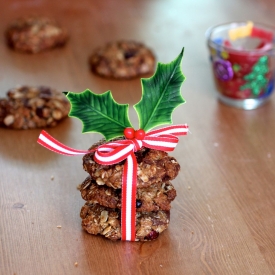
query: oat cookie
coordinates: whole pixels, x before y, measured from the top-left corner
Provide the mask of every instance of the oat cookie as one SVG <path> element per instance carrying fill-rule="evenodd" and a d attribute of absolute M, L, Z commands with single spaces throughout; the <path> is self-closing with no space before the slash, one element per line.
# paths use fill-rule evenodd
<path fill-rule="evenodd" d="M 9 90 L 7 93 L 7 98 L 0 99 L 0 126 L 15 129 L 28 129 L 44 127 L 52 127 L 57 125 L 63 118 L 67 117 L 70 109 L 70 104 L 63 94 L 51 88 L 44 86 L 33 87 L 31 86 L 21 86 Z"/>
<path fill-rule="evenodd" d="M 143 146 L 140 151 L 135 152 L 138 164 L 137 173 L 137 188 L 146 188 L 153 184 L 158 183 L 166 182 L 172 180 L 177 176 L 180 169 L 180 165 L 179 164 L 174 157 L 169 156 L 167 152 L 145 148 Z M 123 169 L 124 161 L 117 164 L 111 165 L 102 165 L 94 162 L 93 158 L 94 152 L 84 155 L 83 160 L 83 166 L 84 170 L 88 172 L 93 180 L 95 180 L 98 185 L 106 185 L 116 189 L 121 188 L 122 174 Z M 100 144 L 105 143 L 102 141 L 91 147 L 90 150 L 94 148 Z"/>
<path fill-rule="evenodd" d="M 8 45 L 16 51 L 32 53 L 37 53 L 45 51 L 53 48 L 62 46 L 66 43 L 68 39 L 68 35 L 67 31 L 57 25 L 57 23 L 52 19 L 45 17 L 34 17 L 30 17 L 20 18 L 11 23 L 8 27 L 6 31 L 6 38 Z"/>
<path fill-rule="evenodd" d="M 133 41 L 117 41 L 109 43 L 103 47 L 96 50 L 91 56 L 89 60 L 90 65 L 91 69 L 94 73 L 103 77 L 109 78 L 122 79 L 128 79 L 143 76 L 141 75 L 150 74 L 154 72 L 155 66 L 155 58 L 153 52 L 143 44 Z"/>
<path fill-rule="evenodd" d="M 166 182 L 162 183 L 157 183 L 150 186 L 151 187 L 137 189 L 136 200 L 136 211 L 141 212 L 148 212 L 162 210 L 170 210 L 171 206 L 170 203 L 175 199 L 176 195 L 176 191 L 171 183 L 172 182 Z M 97 203 L 103 206 L 111 208 L 121 208 L 121 189 L 114 189 L 105 185 L 101 186 L 97 185 L 95 181 L 94 182 L 89 175 L 80 186 L 80 191 L 83 199 L 92 203 Z"/>
<path fill-rule="evenodd" d="M 117 240 L 121 239 L 120 211 L 105 207 L 95 204 L 86 203 L 82 208 L 80 214 L 81 219 L 82 217 L 82 228 L 89 233 L 95 235 L 100 234 L 111 240 Z M 170 211 L 159 211 L 155 212 L 136 212 L 136 241 L 148 241 L 156 239 L 159 235 L 162 232 L 168 227 L 170 218 Z"/>

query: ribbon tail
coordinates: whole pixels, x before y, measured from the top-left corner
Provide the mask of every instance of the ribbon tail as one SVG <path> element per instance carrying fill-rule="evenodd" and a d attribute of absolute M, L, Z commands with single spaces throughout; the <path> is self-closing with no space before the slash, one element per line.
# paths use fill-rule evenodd
<path fill-rule="evenodd" d="M 135 237 L 136 231 L 135 233 L 136 213 L 136 199 L 137 177 L 137 163 L 136 158 L 133 152 L 127 157 L 124 167 L 123 171 L 122 190 L 122 197 L 121 220 L 121 239 L 128 241 L 135 241 Z"/>
<path fill-rule="evenodd" d="M 151 136 L 168 135 L 183 136 L 188 134 L 189 130 L 189 128 L 187 124 L 177 124 L 179 125 L 174 125 L 165 127 L 155 130 L 153 130 L 148 132 L 147 135 Z"/>
<path fill-rule="evenodd" d="M 57 153 L 70 156 L 75 155 L 83 155 L 88 153 L 92 151 L 86 150 L 77 150 L 67 146 L 61 143 L 55 139 L 45 131 L 43 129 L 40 134 L 37 141 L 38 143 L 48 149 Z"/>

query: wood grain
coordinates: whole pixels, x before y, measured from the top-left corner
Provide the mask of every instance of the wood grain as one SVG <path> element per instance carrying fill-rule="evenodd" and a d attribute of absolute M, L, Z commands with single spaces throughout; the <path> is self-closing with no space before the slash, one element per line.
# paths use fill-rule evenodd
<path fill-rule="evenodd" d="M 18 84 L 49 85 L 61 90 L 80 91 L 89 88 L 98 94 L 110 89 L 118 102 L 134 104 L 139 101 L 141 94 L 140 80 L 119 81 L 103 79 L 89 72 L 88 57 L 95 48 L 109 41 L 120 39 L 133 39 L 145 43 L 154 50 L 159 62 L 169 62 L 179 54 L 181 48 L 185 47 L 182 69 L 187 78 L 181 90 L 187 102 L 176 110 L 173 116 L 174 123 L 186 123 L 190 125 L 191 134 L 181 139 L 173 154 L 182 166 L 180 174 L 174 181 L 178 196 L 172 205 L 170 227 L 156 241 L 145 243 L 112 242 L 96 236 L 90 236 L 81 230 L 79 211 L 84 203 L 76 187 L 87 175 L 82 169 L 81 157 L 64 157 L 46 150 L 36 143 L 40 130 L 18 131 L 0 129 L 0 275 L 66 274 L 183 274 L 187 275 L 214 274 L 257 274 L 264 275 L 275 274 L 275 169 L 275 103 L 274 96 L 265 106 L 253 111 L 244 111 L 225 106 L 217 101 L 204 34 L 207 28 L 213 25 L 234 20 L 250 20 L 275 25 L 275 2 L 270 0 L 195 1 L 129 0 L 74 1 L 34 0 L 0 0 L 1 13 L 0 36 L 0 97 L 4 96 L 7 90 Z M 51 15 L 70 31 L 70 41 L 65 48 L 35 55 L 27 55 L 14 52 L 6 47 L 3 34 L 7 25 L 12 19 L 29 14 Z M 85 150 L 101 136 L 94 134 L 81 135 L 81 123 L 75 119 L 68 119 L 55 128 L 49 129 L 49 133 L 69 146 Z M 138 128 L 136 115 L 132 107 L 129 114 L 134 125 Z"/>

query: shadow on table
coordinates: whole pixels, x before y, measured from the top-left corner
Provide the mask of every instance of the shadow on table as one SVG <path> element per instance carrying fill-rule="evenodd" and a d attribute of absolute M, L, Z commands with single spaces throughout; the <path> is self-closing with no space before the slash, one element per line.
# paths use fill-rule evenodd
<path fill-rule="evenodd" d="M 113 272 L 115 274 L 119 271 L 123 274 L 130 270 L 135 270 L 137 274 L 147 274 L 147 271 L 154 269 L 159 270 L 161 269 L 166 260 L 162 260 L 164 253 L 169 259 L 174 253 L 174 247 L 176 246 L 171 245 L 171 239 L 168 231 L 163 232 L 158 239 L 150 242 L 142 242 L 114 241 L 104 238 L 104 236 L 96 235 L 91 235 L 83 230 L 83 232 L 80 238 L 81 244 L 85 252 L 86 260 L 90 266 L 90 272 L 93 272 L 97 274 L 108 274 Z M 150 263 L 152 259 L 157 259 L 155 264 L 151 267 Z M 107 251 L 105 257 L 101 257 L 103 251 Z M 108 265 L 106 265 L 106 256 L 110 259 Z"/>
<path fill-rule="evenodd" d="M 19 161 L 34 163 L 39 162 L 39 163 L 51 161 L 57 157 L 57 155 L 51 151 L 46 149 L 42 146 L 37 143 L 37 140 L 42 129 L 22 130 L 14 130 L 10 129 L 0 128 L 0 158 L 13 159 Z M 46 131 L 53 136 L 58 140 L 64 143 L 68 140 L 70 129 L 71 131 L 72 123 L 70 119 L 66 119 L 54 128 L 45 128 Z"/>

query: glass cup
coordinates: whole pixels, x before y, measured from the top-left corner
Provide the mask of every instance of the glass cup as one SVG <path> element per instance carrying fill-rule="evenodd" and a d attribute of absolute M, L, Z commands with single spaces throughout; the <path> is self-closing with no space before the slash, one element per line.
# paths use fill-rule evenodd
<path fill-rule="evenodd" d="M 207 38 L 207 43 L 210 53 L 210 57 L 212 65 L 214 79 L 218 93 L 219 100 L 225 104 L 247 110 L 255 109 L 263 104 L 269 99 L 274 87 L 275 49 L 274 45 L 275 41 L 275 27 L 267 26 L 263 24 L 256 23 L 250 22 L 235 22 L 223 24 L 209 28 L 206 34 Z"/>

